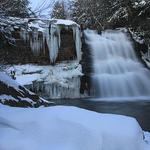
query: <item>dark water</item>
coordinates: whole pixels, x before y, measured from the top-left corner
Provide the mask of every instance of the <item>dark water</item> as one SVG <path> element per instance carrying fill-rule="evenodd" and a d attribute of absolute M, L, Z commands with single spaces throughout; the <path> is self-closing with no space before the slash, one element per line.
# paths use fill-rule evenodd
<path fill-rule="evenodd" d="M 89 110 L 98 112 L 103 113 L 119 114 L 123 115 L 135 117 L 139 123 L 143 130 L 148 131 L 150 131 L 150 102 L 145 101 L 127 102 L 112 102 L 100 101 L 102 102 L 93 101 L 86 99 L 82 99 L 76 100 L 70 99 L 72 100 L 51 100 L 54 101 L 56 105 L 74 106 L 82 108 Z"/>

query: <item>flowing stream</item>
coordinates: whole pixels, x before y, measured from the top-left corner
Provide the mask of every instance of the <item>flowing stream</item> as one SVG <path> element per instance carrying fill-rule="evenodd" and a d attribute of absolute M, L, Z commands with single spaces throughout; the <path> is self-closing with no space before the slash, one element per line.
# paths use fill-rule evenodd
<path fill-rule="evenodd" d="M 92 54 L 93 64 L 94 71 L 92 79 L 93 79 L 94 91 L 95 95 L 100 98 L 123 99 L 136 99 L 140 98 L 147 99 L 150 95 L 150 72 L 141 62 L 136 55 L 131 42 L 130 41 L 130 40 L 126 34 L 120 31 L 114 31 L 110 30 L 102 32 L 101 36 L 94 31 L 90 30 L 86 30 L 85 33 L 86 41 L 90 48 Z"/>

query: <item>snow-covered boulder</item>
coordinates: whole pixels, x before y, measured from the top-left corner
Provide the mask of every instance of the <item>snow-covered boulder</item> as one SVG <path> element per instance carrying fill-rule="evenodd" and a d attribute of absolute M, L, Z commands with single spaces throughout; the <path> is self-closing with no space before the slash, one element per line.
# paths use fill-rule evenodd
<path fill-rule="evenodd" d="M 11 106 L 20 107 L 38 107 L 42 105 L 47 105 L 51 103 L 41 98 L 28 90 L 22 86 L 20 85 L 14 80 L 5 73 L 4 72 L 0 72 L 0 103 Z"/>
<path fill-rule="evenodd" d="M 143 132 L 138 123 L 134 118 L 119 115 L 101 114 L 73 107 L 59 107 L 61 106 L 47 108 L 29 109 L 13 108 L 5 107 L 0 105 L 0 149 L 3 150 L 50 150 L 48 149 L 57 150 L 149 150 L 150 148 L 149 142 L 147 136 L 145 141 L 143 138 Z M 145 136 L 149 135 L 146 132 Z"/>

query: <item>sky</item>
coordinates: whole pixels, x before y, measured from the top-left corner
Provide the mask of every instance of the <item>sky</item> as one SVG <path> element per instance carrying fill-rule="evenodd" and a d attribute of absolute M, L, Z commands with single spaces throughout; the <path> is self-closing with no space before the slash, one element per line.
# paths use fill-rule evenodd
<path fill-rule="evenodd" d="M 35 12 L 39 15 L 43 17 L 44 15 L 44 17 L 48 17 L 51 15 L 49 15 L 52 9 L 53 4 L 54 6 L 55 1 L 58 1 L 56 0 L 29 0 L 30 2 L 30 6 L 34 12 Z"/>
<path fill-rule="evenodd" d="M 61 0 L 29 0 L 30 4 L 30 6 L 34 12 L 38 12 L 36 13 L 39 17 L 39 14 L 38 14 L 40 10 L 42 10 L 42 14 L 41 12 L 40 17 L 50 18 L 50 14 L 52 11 L 53 5 L 54 5 L 56 1 L 63 1 Z M 67 1 L 69 0 L 63 0 L 67 6 L 68 3 L 70 3 L 68 2 L 72 0 Z"/>

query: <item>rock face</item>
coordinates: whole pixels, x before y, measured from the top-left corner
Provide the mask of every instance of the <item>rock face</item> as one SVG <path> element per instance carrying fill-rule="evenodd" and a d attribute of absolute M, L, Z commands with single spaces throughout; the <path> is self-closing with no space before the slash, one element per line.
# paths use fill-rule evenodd
<path fill-rule="evenodd" d="M 83 53 L 81 62 L 82 66 L 82 71 L 84 75 L 82 76 L 81 81 L 81 85 L 80 92 L 84 94 L 84 93 L 88 93 L 88 95 L 91 95 L 91 75 L 93 71 L 92 63 L 91 54 L 92 56 L 91 52 L 90 47 L 86 42 L 87 38 L 84 33 L 84 30 L 82 33 L 82 39 L 81 37 L 82 43 L 82 53 Z"/>
<path fill-rule="evenodd" d="M 50 105 L 50 102 L 47 101 L 41 98 L 35 94 L 29 91 L 24 87 L 19 85 L 15 80 L 11 79 L 8 75 L 2 72 L 0 72 L 0 103 L 4 104 L 5 105 L 13 106 L 18 107 L 38 107 L 42 105 Z"/>
<path fill-rule="evenodd" d="M 7 18 L 1 19 L 1 30 L 3 29 L 4 30 L 8 29 L 8 31 L 11 35 L 11 39 L 13 39 L 14 43 L 1 45 L 1 49 L 0 54 L 1 58 L 0 62 L 13 63 L 17 64 L 20 63 L 24 63 L 22 64 L 29 63 L 49 64 L 53 64 L 57 61 L 58 62 L 66 60 L 78 60 L 78 63 L 81 59 L 80 34 L 80 29 L 79 25 L 72 21 L 68 20 L 52 20 L 30 19 L 26 19 L 14 18 L 10 17 L 12 18 Z M 2 32 L 0 32 L 1 37 L 2 36 Z M 3 41 L 2 37 L 1 38 Z"/>
<path fill-rule="evenodd" d="M 60 49 L 58 53 L 57 61 L 71 60 L 75 60 L 77 56 L 76 52 L 75 43 L 73 37 L 73 30 L 69 29 L 64 29 L 66 28 L 62 29 L 60 33 L 61 37 L 61 40 Z"/>

